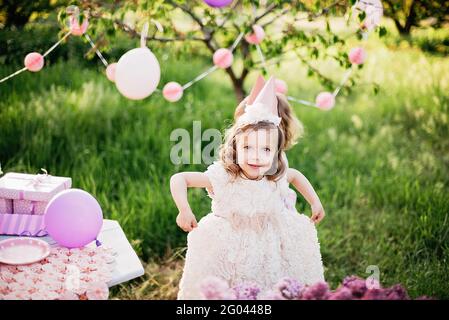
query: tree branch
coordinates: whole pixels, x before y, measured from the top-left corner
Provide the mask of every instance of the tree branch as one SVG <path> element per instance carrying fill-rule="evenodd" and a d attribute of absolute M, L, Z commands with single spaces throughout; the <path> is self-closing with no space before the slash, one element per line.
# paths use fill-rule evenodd
<path fill-rule="evenodd" d="M 194 37 L 180 37 L 174 38 L 160 37 L 156 37 L 156 33 L 151 36 L 147 36 L 145 40 L 153 40 L 161 42 L 185 41 L 190 41 L 188 40 L 195 41 L 200 41 L 204 42 L 205 40 L 204 38 Z M 140 38 L 141 34 L 137 31 L 118 19 L 114 19 L 116 20 L 112 20 L 114 24 L 118 25 L 121 29 L 130 34 L 131 36 Z"/>

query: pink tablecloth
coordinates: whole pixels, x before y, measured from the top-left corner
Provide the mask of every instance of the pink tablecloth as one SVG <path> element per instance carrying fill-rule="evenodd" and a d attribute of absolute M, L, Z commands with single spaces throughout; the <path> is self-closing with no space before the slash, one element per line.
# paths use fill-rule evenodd
<path fill-rule="evenodd" d="M 0 263 L 0 299 L 31 299 L 35 300 L 48 299 L 107 299 L 109 294 L 107 282 L 111 280 L 111 276 L 115 265 L 115 254 L 111 248 L 102 246 L 94 248 L 68 249 L 60 247 L 53 247 L 49 256 L 45 259 L 37 263 L 21 266 L 12 266 Z"/>

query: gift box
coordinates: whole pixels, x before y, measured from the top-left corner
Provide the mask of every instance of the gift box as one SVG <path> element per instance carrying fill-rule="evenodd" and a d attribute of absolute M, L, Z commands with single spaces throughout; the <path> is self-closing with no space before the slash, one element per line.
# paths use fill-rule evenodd
<path fill-rule="evenodd" d="M 0 214 L 0 234 L 17 235 L 40 236 L 46 235 L 44 223 L 44 217 L 45 209 L 49 201 L 57 194 L 62 191 L 71 187 L 71 178 L 65 177 L 58 177 L 45 174 L 40 174 L 36 175 L 17 173 L 6 173 L 0 180 L 0 199 L 7 199 L 8 206 L 13 208 L 8 212 Z"/>
<path fill-rule="evenodd" d="M 8 199 L 0 198 L 0 214 L 12 214 L 13 212 L 13 201 L 10 199 Z"/>
<path fill-rule="evenodd" d="M 59 177 L 43 174 L 34 175 L 18 173 L 6 173 L 0 180 L 0 198 L 16 200 L 24 200 L 49 202 L 58 192 L 71 188 L 71 178 L 65 177 Z"/>
<path fill-rule="evenodd" d="M 0 234 L 10 235 L 29 236 L 34 236 L 38 237 L 48 235 L 45 229 L 44 216 L 42 215 L 37 215 L 15 214 L 0 214 Z"/>
<path fill-rule="evenodd" d="M 41 201 L 40 201 L 18 200 L 13 200 L 13 212 L 14 214 L 18 214 L 43 215 L 45 212 L 46 207 L 48 203 L 49 202 Z"/>

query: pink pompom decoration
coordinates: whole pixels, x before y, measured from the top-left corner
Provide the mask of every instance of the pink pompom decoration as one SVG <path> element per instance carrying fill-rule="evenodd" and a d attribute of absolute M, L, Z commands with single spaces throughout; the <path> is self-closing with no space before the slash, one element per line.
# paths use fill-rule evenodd
<path fill-rule="evenodd" d="M 82 24 L 80 26 L 79 21 L 76 17 L 72 16 L 69 23 L 70 25 L 70 30 L 72 35 L 76 36 L 80 36 L 84 34 L 87 30 L 89 24 L 88 21 L 87 17 L 84 19 Z"/>
<path fill-rule="evenodd" d="M 365 50 L 361 47 L 356 47 L 352 49 L 351 49 L 349 53 L 349 59 L 352 64 L 358 65 L 363 64 L 366 58 L 366 54 Z"/>
<path fill-rule="evenodd" d="M 164 87 L 162 93 L 165 99 L 171 102 L 175 102 L 182 98 L 183 93 L 183 89 L 181 85 L 179 83 L 175 82 L 168 82 Z"/>
<path fill-rule="evenodd" d="M 277 93 L 283 94 L 285 95 L 287 93 L 288 89 L 288 87 L 285 81 L 280 79 L 275 79 L 275 89 Z"/>
<path fill-rule="evenodd" d="M 253 33 L 246 35 L 245 38 L 246 41 L 251 44 L 260 44 L 264 38 L 265 37 L 265 33 L 263 28 L 261 26 L 257 25 L 252 25 Z"/>
<path fill-rule="evenodd" d="M 318 94 L 316 98 L 316 103 L 317 107 L 323 110 L 329 110 L 333 108 L 335 104 L 335 98 L 333 94 L 329 92 L 322 92 Z"/>
<path fill-rule="evenodd" d="M 37 72 L 41 70 L 43 68 L 44 64 L 44 57 L 40 54 L 36 52 L 32 52 L 32 53 L 27 54 L 24 60 L 24 64 L 27 69 L 28 70 L 32 72 Z"/>
<path fill-rule="evenodd" d="M 214 65 L 220 68 L 225 69 L 231 66 L 233 62 L 233 56 L 232 52 L 228 49 L 224 48 L 221 48 L 216 51 L 215 52 L 213 56 L 213 61 Z"/>
<path fill-rule="evenodd" d="M 115 72 L 117 63 L 112 63 L 111 65 L 110 63 L 106 69 L 106 75 L 109 81 L 110 80 L 111 82 L 115 82 Z"/>

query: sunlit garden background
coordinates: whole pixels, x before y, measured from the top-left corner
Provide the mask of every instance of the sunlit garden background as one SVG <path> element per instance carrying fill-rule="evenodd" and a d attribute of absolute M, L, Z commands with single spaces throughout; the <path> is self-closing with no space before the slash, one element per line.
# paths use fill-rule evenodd
<path fill-rule="evenodd" d="M 319 194 L 327 215 L 318 228 L 327 281 L 334 287 L 347 275 L 369 276 L 369 266 L 378 266 L 380 273 L 380 283 L 387 285 L 402 283 L 413 297 L 424 295 L 449 299 L 449 58 L 449 27 L 414 26 L 408 35 L 400 35 L 393 21 L 386 16 L 382 22 L 388 32 L 383 38 L 373 33 L 365 42 L 354 37 L 347 39 L 350 45 L 364 45 L 368 55 L 365 65 L 357 73 L 358 80 L 350 91 L 339 96 L 335 107 L 330 112 L 292 102 L 293 108 L 305 127 L 304 137 L 288 154 L 289 164 L 306 175 Z M 170 133 L 178 127 L 193 131 L 193 121 L 201 121 L 202 131 L 211 128 L 223 129 L 230 124 L 237 103 L 233 88 L 223 70 L 219 70 L 190 88 L 179 102 L 169 104 L 159 93 L 140 101 L 132 101 L 123 97 L 106 77 L 103 65 L 89 50 L 88 44 L 81 38 L 71 38 L 48 58 L 43 71 L 36 73 L 26 72 L 0 85 L 0 159 L 2 171 L 37 173 L 43 167 L 52 174 L 73 177 L 73 186 L 89 191 L 99 200 L 106 218 L 118 220 L 146 268 L 145 276 L 112 289 L 114 298 L 175 298 L 182 268 L 186 234 L 174 223 L 177 212 L 169 191 L 169 176 L 180 170 L 204 170 L 207 164 L 174 166 L 170 160 Z M 30 51 L 43 51 L 56 41 L 60 26 L 56 20 L 57 8 L 52 8 L 42 15 L 37 8 L 24 25 L 4 25 L 0 30 L 0 78 L 22 67 L 23 57 Z M 183 84 L 210 66 L 210 56 L 199 46 L 187 52 L 177 50 L 178 44 L 148 42 L 161 64 L 161 84 L 174 80 Z M 308 76 L 308 68 L 293 56 L 278 65 L 269 65 L 269 71 L 287 82 L 290 95 L 313 101 L 323 87 L 316 77 Z M 115 61 L 128 50 L 138 45 L 138 40 L 119 30 L 107 36 L 110 48 L 104 54 L 109 61 Z M 210 201 L 204 190 L 193 190 L 189 195 L 193 211 L 199 219 L 210 211 Z M 313 64 L 336 81 L 341 78 L 342 70 L 324 59 Z M 344 35 L 346 27 L 341 18 L 333 17 L 330 25 Z M 310 214 L 306 201 L 298 194 L 297 210 Z M 245 85 L 247 90 L 257 74 L 254 70 Z M 322 29 L 326 25 L 318 18 L 316 25 Z"/>

